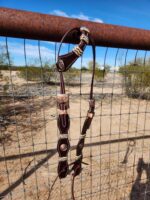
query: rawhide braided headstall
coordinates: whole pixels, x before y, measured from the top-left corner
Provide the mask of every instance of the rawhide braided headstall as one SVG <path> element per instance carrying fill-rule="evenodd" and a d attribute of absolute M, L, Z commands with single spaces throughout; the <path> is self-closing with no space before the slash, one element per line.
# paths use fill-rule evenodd
<path fill-rule="evenodd" d="M 60 46 L 58 52 L 58 56 L 56 64 L 57 71 L 59 72 L 60 78 L 60 94 L 57 95 L 58 120 L 57 121 L 58 128 L 60 133 L 57 146 L 57 150 L 59 155 L 58 172 L 58 175 L 60 179 L 66 177 L 69 171 L 73 171 L 73 180 L 75 176 L 79 175 L 82 169 L 83 149 L 87 130 L 88 130 L 91 124 L 94 114 L 95 105 L 95 101 L 93 97 L 93 87 L 95 68 L 95 47 L 93 39 L 91 37 L 89 30 L 85 27 L 81 27 L 79 28 L 74 28 L 65 33 L 60 43 Z M 65 85 L 63 76 L 63 72 L 66 72 L 81 55 L 82 55 L 85 48 L 89 43 L 92 45 L 93 57 L 93 69 L 90 89 L 89 98 L 89 109 L 87 113 L 87 116 L 84 122 L 81 134 L 77 145 L 76 152 L 76 157 L 75 161 L 71 164 L 69 165 L 68 163 L 68 153 L 70 148 L 70 144 L 68 138 L 68 132 L 70 125 L 70 120 L 69 115 L 67 110 L 69 109 L 69 95 L 65 93 Z M 80 40 L 79 44 L 73 48 L 73 50 L 67 54 L 59 56 L 62 43 L 65 41 L 66 37 L 70 34 L 74 34 L 75 38 Z M 73 165 L 72 166 L 71 170 L 68 169 L 70 165 Z"/>

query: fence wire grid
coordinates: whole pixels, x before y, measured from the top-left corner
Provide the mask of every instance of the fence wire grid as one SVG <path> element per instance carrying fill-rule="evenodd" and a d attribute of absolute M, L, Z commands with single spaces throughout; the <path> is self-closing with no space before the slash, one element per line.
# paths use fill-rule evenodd
<path fill-rule="evenodd" d="M 92 125 L 87 134 L 84 152 L 84 161 L 89 165 L 83 165 L 82 174 L 75 179 L 75 199 L 112 200 L 146 200 L 150 199 L 150 165 L 150 156 L 149 151 L 150 145 L 150 125 L 149 121 L 150 117 L 149 92 L 150 87 L 149 52 L 145 51 L 98 47 L 96 47 L 97 60 L 100 64 L 101 69 L 100 76 L 96 76 L 94 87 L 94 94 L 96 101 L 96 110 Z M 51 60 L 55 63 L 59 44 L 55 43 L 47 43 L 48 47 L 43 46 L 44 42 L 34 41 L 37 51 L 31 53 L 31 41 L 19 39 L 14 45 L 10 38 L 1 37 L 1 43 L 6 63 L 1 63 L 0 83 L 1 81 L 0 95 L 1 102 L 0 111 L 0 199 L 23 200 L 31 200 L 32 199 L 49 200 L 49 191 L 57 175 L 58 154 L 56 149 L 59 133 L 57 127 L 56 95 L 59 91 L 59 79 L 54 67 L 50 72 L 48 81 L 43 80 L 48 72 L 45 66 L 45 59 L 43 55 L 43 50 L 49 57 L 52 52 Z M 85 53 L 74 66 L 79 66 L 77 71 L 69 71 L 65 73 L 66 89 L 70 97 L 70 108 L 69 112 L 71 123 L 69 133 L 69 137 L 71 144 L 71 149 L 69 153 L 69 162 L 74 161 L 76 147 L 88 107 L 88 98 L 90 87 L 91 70 L 85 69 L 85 65 L 88 55 L 92 61 L 92 53 Z M 51 199 L 67 200 L 71 199 L 71 177 L 69 174 L 65 179 L 57 180 L 52 191 Z M 23 73 L 23 77 L 19 75 L 22 72 L 13 67 L 12 58 L 16 51 L 22 58 L 24 68 Z M 35 58 L 40 73 L 36 76 L 36 72 L 30 73 L 31 62 L 30 55 Z M 64 49 L 68 51 L 72 49 L 72 44 L 64 45 Z M 90 47 L 87 47 L 87 51 L 90 51 Z"/>

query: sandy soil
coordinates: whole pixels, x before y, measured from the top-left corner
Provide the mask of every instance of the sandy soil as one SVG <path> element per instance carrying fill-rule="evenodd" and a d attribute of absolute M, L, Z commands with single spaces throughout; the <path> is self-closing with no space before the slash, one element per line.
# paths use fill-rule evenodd
<path fill-rule="evenodd" d="M 96 101 L 96 107 L 95 116 L 90 129 L 87 134 L 86 143 L 84 150 L 84 161 L 89 165 L 83 165 L 82 174 L 75 179 L 75 195 L 76 199 L 111 200 L 139 200 L 150 199 L 148 195 L 149 187 L 149 153 L 150 139 L 140 137 L 149 135 L 150 125 L 150 108 L 149 101 L 136 99 L 130 99 L 125 96 L 121 77 L 117 74 L 108 74 L 104 82 L 95 85 L 94 90 Z M 30 200 L 34 199 L 47 200 L 50 188 L 57 175 L 57 167 L 58 157 L 56 149 L 58 134 L 56 119 L 57 119 L 55 95 L 44 96 L 44 97 L 39 96 L 22 100 L 16 100 L 10 99 L 9 105 L 15 107 L 18 114 L 10 116 L 11 123 L 7 126 L 6 130 L 1 129 L 0 152 L 0 196 L 5 195 L 3 199 L 8 199 L 19 200 L 25 199 Z M 70 108 L 69 112 L 71 120 L 71 125 L 69 135 L 72 148 L 69 154 L 69 162 L 73 161 L 75 157 L 75 152 L 74 148 L 77 143 L 79 136 L 88 108 L 88 102 L 89 82 L 87 82 L 81 86 L 81 95 L 73 96 L 80 93 L 80 87 L 67 86 L 67 91 L 70 95 Z M 65 179 L 56 181 L 51 194 L 51 199 L 62 200 L 71 199 L 71 182 L 72 178 L 70 174 Z M 25 83 L 25 80 L 20 80 L 14 75 L 13 83 L 20 85 Z M 137 136 L 137 140 L 130 141 L 123 138 L 131 138 Z M 53 86 L 49 86 L 51 90 L 55 90 L 59 88 Z M 127 153 L 127 159 L 124 158 Z M 143 157 L 143 161 L 139 160 Z M 121 140 L 119 143 L 117 139 Z"/>

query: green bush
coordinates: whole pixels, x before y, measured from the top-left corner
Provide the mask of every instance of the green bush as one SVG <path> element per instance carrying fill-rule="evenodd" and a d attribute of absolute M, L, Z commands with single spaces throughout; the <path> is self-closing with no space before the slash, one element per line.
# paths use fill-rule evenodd
<path fill-rule="evenodd" d="M 139 64 L 134 65 L 130 64 L 132 65 L 123 66 L 125 67 L 120 67 L 119 71 L 123 76 L 124 77 L 125 89 L 126 93 L 129 97 L 136 98 L 150 99 L 150 66 L 146 66 L 138 65 Z"/>
<path fill-rule="evenodd" d="M 41 69 L 40 67 L 31 66 L 29 67 L 20 67 L 18 71 L 19 71 L 19 77 L 26 79 L 24 80 L 33 81 L 37 81 L 50 82 L 50 80 L 52 76 L 52 69 L 50 68 L 45 68 Z"/>
<path fill-rule="evenodd" d="M 4 79 L 3 78 L 3 75 L 1 71 L 0 72 L 0 80 Z"/>
<path fill-rule="evenodd" d="M 95 80 L 98 81 L 102 81 L 104 78 L 106 74 L 106 72 L 105 71 L 98 68 L 96 68 L 95 71 Z"/>
<path fill-rule="evenodd" d="M 80 74 L 80 70 L 76 68 L 72 67 L 74 68 L 70 68 L 66 73 L 65 71 L 64 75 L 66 83 L 69 82 L 70 82 L 70 83 L 75 81 L 78 76 L 79 78 Z"/>
<path fill-rule="evenodd" d="M 104 70 L 100 68 L 100 64 L 96 62 L 95 65 L 95 80 L 98 81 L 102 81 L 106 75 L 109 70 L 108 69 L 106 70 L 107 69 Z M 88 67 L 89 71 L 93 71 L 93 61 L 89 61 L 88 63 Z"/>

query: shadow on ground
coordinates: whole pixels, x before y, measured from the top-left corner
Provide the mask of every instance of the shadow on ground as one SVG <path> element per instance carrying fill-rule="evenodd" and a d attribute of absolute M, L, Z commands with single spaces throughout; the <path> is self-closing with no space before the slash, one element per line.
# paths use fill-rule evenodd
<path fill-rule="evenodd" d="M 135 182 L 133 183 L 130 195 L 130 200 L 150 200 L 150 163 L 145 163 L 143 159 L 144 158 L 139 158 L 138 164 L 137 167 L 137 176 Z M 146 177 L 142 178 L 142 174 L 145 173 L 146 175 Z"/>

